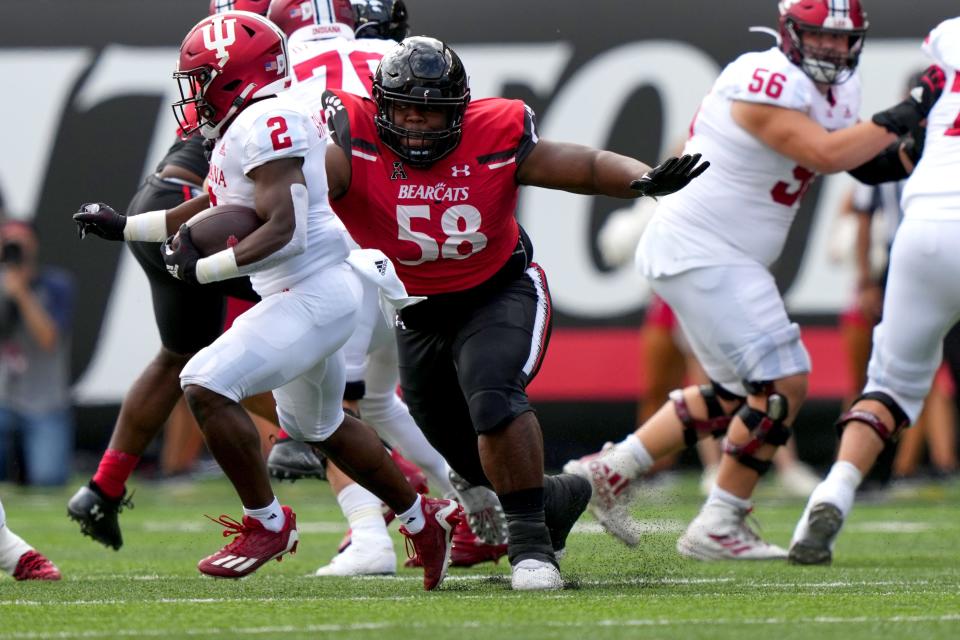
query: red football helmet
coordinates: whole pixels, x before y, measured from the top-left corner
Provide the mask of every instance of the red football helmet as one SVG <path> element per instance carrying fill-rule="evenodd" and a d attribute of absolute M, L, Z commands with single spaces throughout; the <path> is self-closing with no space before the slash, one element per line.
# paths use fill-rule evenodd
<path fill-rule="evenodd" d="M 262 15 L 266 15 L 270 0 L 210 0 L 210 5 L 209 14 L 212 15 L 223 12 L 237 10 L 248 11 Z"/>
<path fill-rule="evenodd" d="M 268 18 L 276 24 L 289 36 L 301 28 L 317 25 L 340 23 L 348 26 L 351 32 L 355 29 L 357 18 L 350 0 L 271 0 L 267 14 Z"/>
<path fill-rule="evenodd" d="M 226 124 L 253 100 L 274 95 L 290 85 L 285 36 L 273 23 L 258 14 L 242 11 L 229 11 L 204 18 L 189 32 L 181 45 L 177 67 L 173 75 L 179 84 L 182 99 L 171 106 L 184 135 L 188 135 L 198 129 L 208 139 L 218 138 Z M 196 108 L 196 117 L 191 121 L 189 110 L 190 104 Z"/>
<path fill-rule="evenodd" d="M 868 26 L 866 15 L 859 0 L 781 0 L 779 4 L 779 27 L 781 49 L 791 62 L 797 65 L 815 82 L 826 84 L 840 84 L 849 79 L 857 66 Z M 841 53 L 834 49 L 805 44 L 802 37 L 807 33 L 845 35 L 849 41 L 847 53 Z"/>

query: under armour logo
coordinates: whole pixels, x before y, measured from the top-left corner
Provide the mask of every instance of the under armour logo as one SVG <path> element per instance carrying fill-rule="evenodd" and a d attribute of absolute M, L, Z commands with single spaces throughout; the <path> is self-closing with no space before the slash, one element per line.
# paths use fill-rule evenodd
<path fill-rule="evenodd" d="M 374 264 L 375 264 L 380 275 L 382 276 L 386 275 L 388 263 L 387 260 L 376 260 Z"/>
<path fill-rule="evenodd" d="M 470 176 L 470 165 L 465 165 L 461 168 L 454 164 L 451 168 L 452 177 L 456 178 L 464 176 Z"/>
<path fill-rule="evenodd" d="M 405 172 L 402 162 L 396 160 L 393 164 L 393 172 L 391 175 L 391 180 L 395 180 L 399 179 L 406 180 L 409 178 Z"/>
<path fill-rule="evenodd" d="M 98 521 L 102 520 L 105 515 L 101 510 L 98 504 L 94 504 L 90 510 L 89 514 L 94 520 Z"/>
<path fill-rule="evenodd" d="M 271 513 L 267 519 L 270 520 L 277 519 L 278 517 L 279 516 L 275 513 Z"/>
<path fill-rule="evenodd" d="M 229 57 L 226 48 L 235 43 L 236 39 L 235 27 L 236 19 L 232 18 L 225 19 L 220 15 L 216 15 L 211 18 L 211 22 L 203 27 L 202 32 L 203 43 L 207 50 L 214 50 L 217 52 L 218 62 L 221 67 L 225 64 Z"/>

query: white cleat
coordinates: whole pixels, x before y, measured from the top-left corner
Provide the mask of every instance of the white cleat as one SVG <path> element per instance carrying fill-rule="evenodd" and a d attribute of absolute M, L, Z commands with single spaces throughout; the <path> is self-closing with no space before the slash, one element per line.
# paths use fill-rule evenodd
<path fill-rule="evenodd" d="M 588 509 L 606 531 L 628 546 L 636 546 L 640 539 L 639 526 L 630 515 L 628 509 L 632 496 L 631 482 L 638 470 L 638 465 L 629 451 L 622 450 L 608 442 L 600 452 L 567 462 L 562 471 L 583 477 L 591 483 L 592 494 Z"/>
<path fill-rule="evenodd" d="M 360 542 L 354 537 L 352 543 L 341 553 L 335 556 L 330 563 L 318 569 L 314 575 L 323 577 L 334 576 L 393 575 L 396 571 L 396 556 L 392 543 L 388 540 L 385 544 L 381 542 Z"/>
<path fill-rule="evenodd" d="M 507 544 L 508 536 L 508 529 L 506 517 L 498 497 L 490 488 L 483 486 L 474 486 L 452 469 L 448 469 L 448 476 L 457 495 L 457 501 L 463 506 L 469 527 L 482 542 L 489 545 L 500 545 Z"/>
<path fill-rule="evenodd" d="M 788 560 L 792 564 L 815 565 L 829 565 L 832 561 L 832 551 L 837 536 L 843 524 L 843 516 L 839 508 L 832 504 L 823 502 L 814 505 L 804 513 L 797 533 L 790 546 Z"/>
<path fill-rule="evenodd" d="M 745 520 L 750 510 L 743 510 L 720 503 L 712 503 L 705 506 L 677 542 L 676 548 L 681 555 L 702 561 L 723 560 L 769 560 L 786 559 L 787 550 L 762 540 L 750 527 Z"/>
<path fill-rule="evenodd" d="M 512 566 L 511 586 L 513 590 L 556 590 L 563 589 L 564 585 L 562 578 L 558 569 L 551 563 L 534 559 L 525 559 Z"/>

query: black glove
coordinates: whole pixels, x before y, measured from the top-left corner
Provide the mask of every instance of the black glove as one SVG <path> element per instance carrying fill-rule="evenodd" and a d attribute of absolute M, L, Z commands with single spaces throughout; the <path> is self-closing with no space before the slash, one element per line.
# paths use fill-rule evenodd
<path fill-rule="evenodd" d="M 679 190 L 684 187 L 692 180 L 704 172 L 711 165 L 707 160 L 697 165 L 702 155 L 698 153 L 693 155 L 685 155 L 679 158 L 673 157 L 655 167 L 639 179 L 631 182 L 630 187 L 639 192 L 642 196 L 657 197 L 670 194 Z"/>
<path fill-rule="evenodd" d="M 902 146 L 905 154 L 915 166 L 919 161 L 922 156 L 925 142 L 925 129 L 917 129 L 901 139 Z"/>
<path fill-rule="evenodd" d="M 88 203 L 81 206 L 80 210 L 72 216 L 77 225 L 79 237 L 84 238 L 88 232 L 108 240 L 124 241 L 124 229 L 126 225 L 126 216 L 116 213 L 110 206 L 103 203 Z"/>
<path fill-rule="evenodd" d="M 910 90 L 910 96 L 892 108 L 873 114 L 872 121 L 876 124 L 899 136 L 907 134 L 919 128 L 921 123 L 927 116 L 935 103 L 942 93 L 945 85 L 945 73 L 936 65 L 931 65 L 921 75 L 919 84 Z"/>
<path fill-rule="evenodd" d="M 198 284 L 196 276 L 196 265 L 200 257 L 199 253 L 191 238 L 189 227 L 184 223 L 177 233 L 167 239 L 161 247 L 161 253 L 169 273 L 174 277 L 190 284 Z"/>

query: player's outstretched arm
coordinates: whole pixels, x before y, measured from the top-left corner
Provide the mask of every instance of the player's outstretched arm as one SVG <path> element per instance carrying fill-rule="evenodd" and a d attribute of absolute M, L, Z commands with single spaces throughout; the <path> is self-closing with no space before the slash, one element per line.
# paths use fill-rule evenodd
<path fill-rule="evenodd" d="M 147 212 L 128 217 L 118 213 L 106 203 L 89 203 L 82 205 L 72 218 L 76 225 L 81 239 L 89 233 L 111 241 L 144 241 L 161 242 L 197 213 L 209 207 L 209 198 L 205 193 L 172 209 Z"/>
<path fill-rule="evenodd" d="M 896 141 L 896 136 L 880 126 L 871 122 L 862 122 L 853 126 L 830 132 L 804 113 L 796 110 L 758 103 L 735 101 L 731 109 L 731 115 L 737 124 L 776 152 L 817 173 L 827 174 L 845 171 L 863 164 L 874 157 Z"/>
<path fill-rule="evenodd" d="M 553 142 L 541 139 L 518 167 L 516 179 L 519 184 L 563 190 L 588 195 L 605 195 L 622 198 L 665 195 L 680 189 L 705 170 L 709 163 L 697 164 L 699 157 L 684 156 L 680 159 L 673 158 L 653 169 L 640 161 L 608 151 L 603 151 L 576 144 Z"/>

